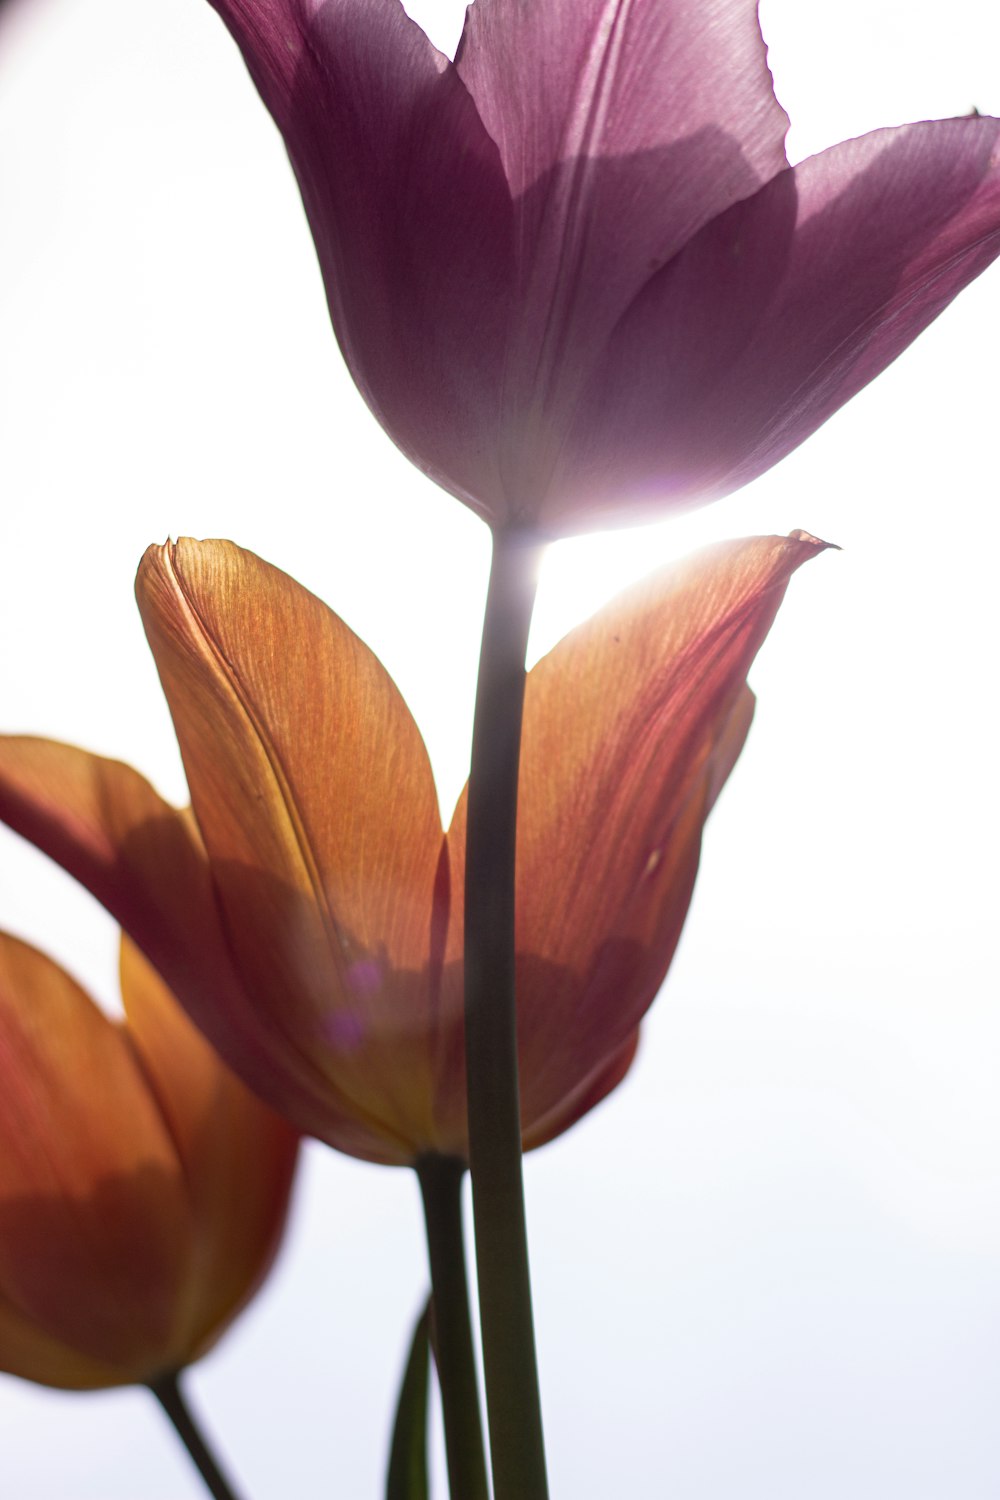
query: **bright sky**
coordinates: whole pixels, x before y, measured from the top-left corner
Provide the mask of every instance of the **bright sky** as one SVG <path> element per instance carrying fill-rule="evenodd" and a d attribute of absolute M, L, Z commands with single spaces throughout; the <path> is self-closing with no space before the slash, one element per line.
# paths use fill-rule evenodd
<path fill-rule="evenodd" d="M 997 971 L 995 647 L 998 522 L 995 352 L 1000 321 L 1000 268 L 993 268 L 895 367 L 786 462 L 746 491 L 681 523 L 567 543 L 551 551 L 538 604 L 536 654 L 627 579 L 702 538 L 804 527 L 842 545 L 799 575 L 751 679 L 760 701 L 751 743 L 711 822 L 692 918 L 631 1078 L 604 1108 L 526 1165 L 540 1349 L 554 1497 L 645 1500 L 994 1500 L 1000 1489 L 996 1410 L 1000 1357 L 1000 1002 Z M 171 729 L 130 593 L 141 550 L 169 534 L 228 535 L 290 571 L 339 611 L 393 671 L 427 737 L 446 808 L 464 777 L 488 542 L 484 527 L 410 469 L 370 418 L 339 361 L 291 171 L 232 44 L 204 0 L 10 0 L 0 30 L 0 491 L 4 499 L 0 729 L 51 734 L 134 762 L 173 798 L 185 796 Z M 407 1176 L 311 1150 L 288 1248 L 266 1292 L 190 1385 L 254 1500 L 378 1495 L 399 1358 L 426 1280 L 415 1186 Z M 792 159 L 882 123 L 1000 109 L 1000 13 L 989 1 L 767 0 L 761 9 L 779 96 L 793 118 Z M 67 1398 L 0 1378 L 0 1468 L 20 1500 L 195 1500 L 200 1486 L 143 1392 Z M 30 849 L 0 837 L 0 924 L 49 949 L 110 1004 L 114 993 L 113 925 Z M 427 0 L 416 13 L 452 46 L 462 8 Z"/>

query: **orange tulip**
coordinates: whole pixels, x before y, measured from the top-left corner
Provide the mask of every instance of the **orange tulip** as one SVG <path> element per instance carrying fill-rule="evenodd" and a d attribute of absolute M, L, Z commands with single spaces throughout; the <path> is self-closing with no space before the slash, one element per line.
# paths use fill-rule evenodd
<path fill-rule="evenodd" d="M 126 1016 L 121 1024 L 106 1017 L 67 973 L 45 955 L 12 937 L 0 933 L 0 1369 L 47 1385 L 78 1389 L 163 1381 L 208 1350 L 256 1290 L 272 1262 L 283 1227 L 296 1154 L 296 1135 L 225 1068 L 177 1005 L 158 974 L 127 939 L 122 946 L 121 979 Z"/>
<path fill-rule="evenodd" d="M 101 899 L 150 958 L 230 1065 L 299 1128 L 364 1159 L 406 1165 L 431 1152 L 467 1157 L 462 999 L 462 932 L 465 796 L 444 833 L 427 752 L 401 695 L 373 654 L 324 604 L 280 571 L 230 543 L 183 541 L 148 549 L 137 578 L 140 607 L 180 741 L 196 817 L 171 809 L 133 770 L 48 741 L 0 740 L 0 816 L 60 861 Z M 826 545 L 800 533 L 725 544 L 630 590 L 562 641 L 527 677 L 518 820 L 517 963 L 522 1122 L 525 1147 L 536 1146 L 567 1128 L 622 1080 L 634 1054 L 640 1020 L 660 987 L 679 937 L 692 890 L 704 821 L 742 746 L 753 709 L 745 676 L 796 568 Z"/>

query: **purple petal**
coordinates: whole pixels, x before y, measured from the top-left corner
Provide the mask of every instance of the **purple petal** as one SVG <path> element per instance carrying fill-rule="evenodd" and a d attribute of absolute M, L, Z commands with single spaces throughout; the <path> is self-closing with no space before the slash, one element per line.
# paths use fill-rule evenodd
<path fill-rule="evenodd" d="M 670 259 L 705 223 L 787 166 L 782 143 L 788 120 L 774 97 L 753 0 L 517 0 L 474 0 L 456 64 L 498 146 L 515 201 L 520 299 L 519 335 L 512 351 L 504 421 L 510 448 L 503 460 L 508 492 L 526 505 L 546 468 L 547 429 L 557 429 L 612 327 L 653 270 Z"/>
<path fill-rule="evenodd" d="M 334 327 L 352 375 L 375 414 L 407 455 L 440 483 L 480 510 L 502 510 L 495 485 L 495 426 L 513 280 L 512 205 L 498 153 L 454 67 L 393 0 L 211 0 L 238 41 L 259 90 L 281 130 L 298 177 L 323 272 Z"/>
<path fill-rule="evenodd" d="M 644 518 L 672 504 L 698 503 L 735 490 L 776 463 L 891 362 L 1000 251 L 1000 120 L 965 118 L 880 131 L 834 147 L 774 179 L 754 196 L 713 221 L 641 292 L 619 325 L 574 420 L 542 514 L 548 528 L 563 531 Z"/>
<path fill-rule="evenodd" d="M 789 120 L 775 99 L 754 0 L 543 0 L 477 0 L 470 6 L 456 64 L 501 155 L 513 195 L 528 193 L 556 164 L 581 157 L 620 157 L 672 145 L 710 127 L 723 132 L 738 146 L 754 179 L 767 180 L 787 164 L 782 144 Z M 739 184 L 704 179 L 695 188 L 683 183 L 681 206 L 662 216 L 668 236 L 680 242 L 739 195 Z"/>

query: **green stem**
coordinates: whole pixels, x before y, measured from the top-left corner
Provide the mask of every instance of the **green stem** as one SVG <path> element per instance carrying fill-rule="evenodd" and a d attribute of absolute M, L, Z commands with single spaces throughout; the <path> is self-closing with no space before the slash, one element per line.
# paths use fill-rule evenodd
<path fill-rule="evenodd" d="M 432 1284 L 432 1341 L 442 1398 L 450 1492 L 454 1500 L 489 1500 L 476 1368 L 469 1309 L 461 1199 L 465 1165 L 460 1159 L 430 1154 L 417 1161 L 416 1169 L 422 1193 Z"/>
<path fill-rule="evenodd" d="M 214 1500 L 238 1500 L 237 1493 L 224 1475 L 210 1450 L 181 1392 L 176 1375 L 169 1375 L 150 1383 L 149 1387 L 168 1417 L 198 1470 Z"/>
<path fill-rule="evenodd" d="M 391 1442 L 386 1487 L 386 1500 L 428 1500 L 429 1494 L 427 1453 L 427 1421 L 429 1386 L 430 1340 L 429 1327 L 431 1312 L 429 1299 L 415 1327 L 398 1399 Z"/>
<path fill-rule="evenodd" d="M 522 1173 L 515 1000 L 515 823 L 527 639 L 534 600 L 540 545 L 535 537 L 496 532 L 478 678 L 467 814 L 465 906 L 465 1012 L 470 1156 L 485 1380 L 495 1500 L 547 1500 L 547 1482 L 532 1312 Z"/>

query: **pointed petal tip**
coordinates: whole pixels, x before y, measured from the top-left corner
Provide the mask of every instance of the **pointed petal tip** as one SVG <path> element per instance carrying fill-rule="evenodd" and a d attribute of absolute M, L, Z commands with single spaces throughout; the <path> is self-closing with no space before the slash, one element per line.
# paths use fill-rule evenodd
<path fill-rule="evenodd" d="M 171 559 L 177 543 L 169 536 L 161 543 L 153 542 L 148 545 L 140 558 L 136 573 L 135 586 L 137 592 L 150 571 Z"/>
<path fill-rule="evenodd" d="M 809 544 L 813 546 L 817 554 L 826 550 L 843 550 L 839 544 L 828 542 L 801 528 L 796 528 L 788 534 L 788 540 Z"/>

